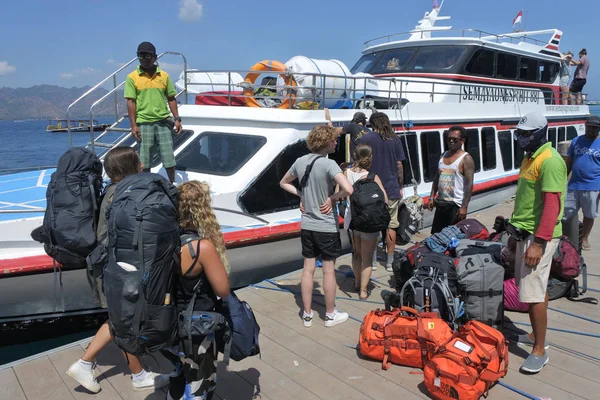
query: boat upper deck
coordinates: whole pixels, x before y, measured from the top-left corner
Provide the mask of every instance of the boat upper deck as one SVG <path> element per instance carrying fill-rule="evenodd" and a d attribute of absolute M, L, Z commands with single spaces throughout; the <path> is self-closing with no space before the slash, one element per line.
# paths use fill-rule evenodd
<path fill-rule="evenodd" d="M 359 301 L 351 290 L 353 283 L 349 273 L 350 256 L 343 256 L 337 262 L 338 308 L 351 314 L 350 321 L 332 328 L 324 328 L 319 317 L 310 329 L 304 328 L 299 317 L 301 302 L 299 293 L 300 271 L 238 291 L 238 297 L 251 303 L 261 328 L 260 340 L 262 355 L 226 366 L 220 363 L 216 398 L 225 400 L 276 399 L 371 399 L 394 398 L 417 399 L 428 398 L 418 370 L 396 366 L 387 371 L 381 370 L 381 362 L 369 360 L 360 356 L 355 348 L 362 319 L 369 310 L 382 307 L 379 292 L 387 288 L 390 275 L 381 267 L 374 275 L 374 289 L 368 301 Z M 598 306 L 560 299 L 550 303 L 548 339 L 550 343 L 550 362 L 538 375 L 526 376 L 517 371 L 527 352 L 511 343 L 508 375 L 501 380 L 502 384 L 491 389 L 488 399 L 526 399 L 508 387 L 519 390 L 535 399 L 597 399 L 600 392 L 600 329 L 598 323 Z M 5 399 L 164 399 L 165 391 L 154 392 L 133 392 L 124 357 L 112 343 L 98 358 L 99 382 L 103 389 L 98 395 L 90 395 L 64 374 L 68 366 L 80 357 L 89 339 L 20 361 L 0 367 L 0 398 Z M 584 253 L 588 267 L 590 292 L 585 295 L 597 296 L 600 288 L 600 247 Z M 521 329 L 528 329 L 528 314 L 505 312 L 505 335 L 510 339 Z M 511 201 L 472 215 L 488 226 L 492 226 L 495 215 L 508 215 L 514 206 Z M 314 297 L 314 310 L 323 318 L 322 298 Z M 315 293 L 322 293 L 320 275 L 317 271 Z M 148 368 L 157 370 L 156 362 L 149 359 Z M 598 238 L 598 227 L 592 233 L 592 238 Z M 167 373 L 166 365 L 161 364 L 160 370 Z"/>

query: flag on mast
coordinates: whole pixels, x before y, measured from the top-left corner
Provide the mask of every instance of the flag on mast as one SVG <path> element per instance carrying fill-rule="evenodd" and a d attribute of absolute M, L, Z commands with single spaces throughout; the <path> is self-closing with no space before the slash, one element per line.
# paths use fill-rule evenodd
<path fill-rule="evenodd" d="M 513 26 L 517 24 L 522 22 L 523 11 L 521 10 L 517 15 L 513 21 Z"/>

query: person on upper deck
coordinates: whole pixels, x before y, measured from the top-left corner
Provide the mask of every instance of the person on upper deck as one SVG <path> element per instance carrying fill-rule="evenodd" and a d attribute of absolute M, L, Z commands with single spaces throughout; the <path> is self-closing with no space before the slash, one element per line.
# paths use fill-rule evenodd
<path fill-rule="evenodd" d="M 561 95 L 561 101 L 563 105 L 569 104 L 569 83 L 571 75 L 570 67 L 573 55 L 570 51 L 562 56 L 561 65 L 559 73 L 560 78 L 559 83 Z"/>
<path fill-rule="evenodd" d="M 570 89 L 571 94 L 570 96 L 571 104 L 577 104 L 579 105 L 583 104 L 582 92 L 585 85 L 587 81 L 587 76 L 590 65 L 590 62 L 587 56 L 587 51 L 585 48 L 580 51 L 579 56 L 581 58 L 577 61 L 571 59 L 571 64 L 577 66 L 574 76 L 574 80 L 571 84 Z M 577 94 L 576 102 L 574 103 L 573 98 L 573 94 Z"/>
<path fill-rule="evenodd" d="M 405 158 L 404 148 L 400 139 L 396 134 L 391 124 L 388 116 L 385 113 L 377 112 L 372 114 L 369 121 L 374 132 L 369 133 L 365 135 L 359 140 L 358 144 L 366 144 L 370 146 L 372 150 L 372 162 L 370 171 L 378 175 L 382 182 L 386 192 L 389 202 L 388 204 L 391 218 L 387 233 L 386 241 L 387 251 L 386 269 L 391 273 L 395 249 L 397 230 L 399 226 L 398 215 L 399 206 L 403 196 L 403 162 Z"/>
<path fill-rule="evenodd" d="M 582 246 L 583 250 L 590 250 L 589 238 L 595 219 L 598 215 L 600 196 L 600 118 L 596 116 L 590 116 L 586 123 L 584 136 L 579 136 L 573 139 L 568 150 L 566 162 L 568 173 L 572 173 L 568 186 L 565 208 L 583 211 L 583 231 Z"/>
<path fill-rule="evenodd" d="M 140 142 L 140 157 L 145 173 L 150 171 L 151 154 L 155 146 L 158 145 L 162 162 L 169 179 L 173 183 L 175 179 L 175 158 L 173 150 L 172 134 L 173 124 L 170 117 L 169 108 L 175 120 L 174 126 L 176 133 L 181 132 L 182 128 L 175 97 L 176 91 L 169 75 L 155 64 L 157 58 L 155 46 L 148 42 L 143 42 L 138 46 L 137 55 L 141 65 L 127 76 L 124 91 L 124 96 L 127 100 L 127 108 L 133 136 Z"/>
<path fill-rule="evenodd" d="M 533 333 L 519 335 L 518 344 L 525 346 L 533 346 L 532 352 L 521 366 L 521 370 L 528 373 L 537 373 L 548 363 L 549 357 L 547 352 L 548 346 L 546 341 L 548 296 L 547 289 L 552 261 L 562 233 L 562 220 L 567 179 L 567 168 L 563 159 L 547 140 L 548 121 L 539 111 L 525 115 L 520 121 L 514 133 L 519 145 L 526 153 L 520 168 L 514 210 L 507 228 L 508 233 L 517 241 L 515 271 L 515 281 L 519 288 L 519 301 L 529 304 L 529 314 Z"/>
<path fill-rule="evenodd" d="M 474 162 L 470 154 L 462 149 L 467 135 L 465 128 L 461 126 L 454 126 L 449 129 L 447 138 L 448 149 L 439 160 L 437 172 L 432 183 L 432 188 L 427 207 L 431 210 L 437 206 L 430 234 L 438 233 L 448 226 L 453 225 L 467 217 L 468 207 L 473 192 L 474 172 Z"/>
<path fill-rule="evenodd" d="M 280 181 L 281 188 L 288 192 L 301 198 L 300 208 L 302 212 L 301 221 L 301 242 L 304 261 L 301 283 L 302 298 L 304 309 L 302 316 L 304 327 L 312 326 L 313 315 L 312 306 L 312 297 L 317 256 L 322 258 L 323 286 L 326 306 L 325 327 L 332 327 L 348 320 L 348 314 L 335 309 L 335 295 L 336 291 L 335 262 L 341 254 L 341 241 L 338 228 L 337 200 L 350 196 L 354 189 L 336 162 L 327 158 L 328 154 L 335 152 L 338 136 L 338 130 L 332 127 L 321 125 L 312 129 L 305 140 L 311 153 L 298 158 Z M 340 186 L 340 191 L 334 193 L 336 184 Z M 297 178 L 299 182 L 297 186 L 292 184 Z"/>

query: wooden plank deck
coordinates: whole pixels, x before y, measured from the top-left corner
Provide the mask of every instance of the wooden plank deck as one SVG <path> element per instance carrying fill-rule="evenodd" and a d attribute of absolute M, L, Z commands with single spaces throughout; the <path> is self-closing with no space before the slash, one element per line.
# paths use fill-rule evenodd
<path fill-rule="evenodd" d="M 381 307 L 380 291 L 388 288 L 390 273 L 380 266 L 374 274 L 376 281 L 369 302 L 357 301 L 357 294 L 350 292 L 353 285 L 352 278 L 346 275 L 350 268 L 350 257 L 346 255 L 337 260 L 338 308 L 349 313 L 352 319 L 333 328 L 325 328 L 321 321 L 324 316 L 323 298 L 315 297 L 314 310 L 318 316 L 311 328 L 304 328 L 301 322 L 300 271 L 274 279 L 273 283 L 263 282 L 259 286 L 266 288 L 250 287 L 238 291 L 239 297 L 251 303 L 261 328 L 262 357 L 253 357 L 227 366 L 220 364 L 216 397 L 221 400 L 280 399 L 368 399 L 397 398 L 410 399 L 429 398 L 418 370 L 397 366 L 383 372 L 380 362 L 361 358 L 355 349 L 361 320 L 368 311 Z M 125 360 L 114 344 L 103 351 L 98 360 L 98 372 L 102 391 L 95 395 L 90 394 L 64 374 L 68 366 L 82 354 L 89 339 L 0 368 L 0 399 L 165 399 L 165 390 L 154 392 L 133 392 Z M 515 346 L 510 346 L 509 372 L 502 382 L 536 397 L 559 399 L 599 399 L 600 377 L 596 368 L 600 367 L 600 338 L 549 330 L 550 362 L 541 373 L 531 376 L 521 375 L 518 370 L 527 352 Z M 551 310 L 548 314 L 550 328 L 599 335 L 600 324 Z M 599 306 L 559 299 L 550 303 L 551 308 L 595 320 L 600 320 Z M 588 287 L 600 291 L 600 245 L 584 254 L 588 267 Z M 473 215 L 490 228 L 496 215 L 510 215 L 513 204 L 509 202 Z M 527 329 L 528 318 L 526 314 L 506 312 L 507 321 L 505 333 L 509 339 L 514 329 Z M 524 399 L 522 395 L 498 384 L 491 390 L 489 399 Z M 321 293 L 321 273 L 316 273 L 315 293 Z M 587 292 L 589 296 L 600 297 L 600 292 Z M 597 228 L 592 237 L 598 238 Z"/>

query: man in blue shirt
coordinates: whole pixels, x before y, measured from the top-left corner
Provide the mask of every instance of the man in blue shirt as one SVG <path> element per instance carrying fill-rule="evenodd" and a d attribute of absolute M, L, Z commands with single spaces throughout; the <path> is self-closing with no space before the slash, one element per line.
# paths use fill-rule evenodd
<path fill-rule="evenodd" d="M 386 243 L 387 245 L 387 258 L 386 269 L 391 273 L 396 239 L 396 231 L 399 226 L 398 215 L 399 204 L 403 197 L 403 162 L 405 158 L 404 150 L 401 140 L 397 135 L 390 123 L 389 118 L 385 113 L 377 112 L 372 114 L 369 121 L 374 132 L 367 133 L 359 139 L 358 144 L 366 144 L 372 147 L 372 163 L 370 171 L 378 175 L 381 180 L 389 200 L 389 209 L 391 218 L 387 233 Z"/>
<path fill-rule="evenodd" d="M 568 187 L 565 209 L 574 209 L 577 211 L 582 210 L 584 216 L 583 225 L 583 250 L 590 250 L 591 248 L 588 239 L 592 229 L 594 221 L 598 214 L 598 210 L 600 197 L 600 139 L 598 138 L 600 130 L 600 118 L 596 116 L 592 116 L 587 119 L 585 130 L 585 135 L 573 139 L 569 148 L 566 161 L 568 172 L 572 174 Z"/>

